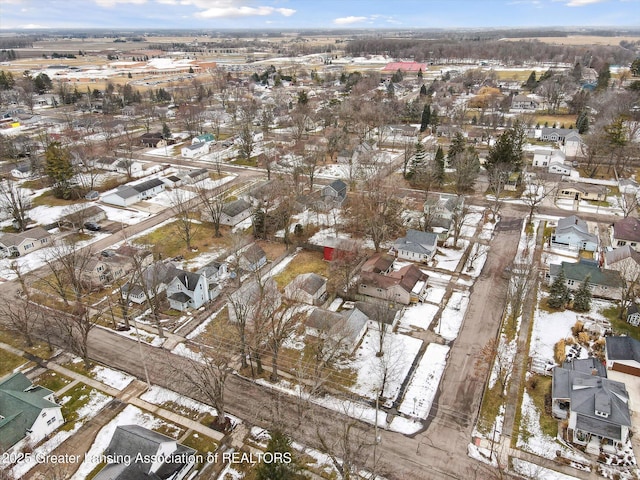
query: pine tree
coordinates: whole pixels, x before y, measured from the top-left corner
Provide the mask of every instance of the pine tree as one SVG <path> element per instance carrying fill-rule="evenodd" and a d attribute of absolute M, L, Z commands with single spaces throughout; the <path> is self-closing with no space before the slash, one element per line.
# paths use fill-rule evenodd
<path fill-rule="evenodd" d="M 534 90 L 536 87 L 538 83 L 536 79 L 536 72 L 532 71 L 530 75 L 524 85 L 528 90 Z"/>
<path fill-rule="evenodd" d="M 438 146 L 435 156 L 434 161 L 433 167 L 434 171 L 434 176 L 435 180 L 438 185 L 443 185 L 445 178 L 445 158 L 444 153 L 441 146 Z"/>
<path fill-rule="evenodd" d="M 417 78 L 420 79 L 424 78 L 423 77 L 423 73 L 421 68 L 420 68 L 417 74 Z"/>
<path fill-rule="evenodd" d="M 553 308 L 562 309 L 570 302 L 570 295 L 569 290 L 566 284 L 566 277 L 562 266 L 559 273 L 550 286 L 550 294 L 548 298 L 548 305 Z"/>
<path fill-rule="evenodd" d="M 605 90 L 608 88 L 611 77 L 610 67 L 607 62 L 603 67 L 598 73 L 598 77 L 597 81 L 596 90 L 600 91 L 601 90 Z"/>
<path fill-rule="evenodd" d="M 419 93 L 421 97 L 426 96 L 427 94 L 427 90 L 425 85 L 423 84 L 420 89 L 420 93 Z"/>
<path fill-rule="evenodd" d="M 589 126 L 589 118 L 587 113 L 583 110 L 579 115 L 576 121 L 576 126 L 578 130 L 578 133 L 583 134 L 587 132 L 588 132 Z"/>
<path fill-rule="evenodd" d="M 56 198 L 69 199 L 71 195 L 72 189 L 71 181 L 75 174 L 74 169 L 69 152 L 58 142 L 52 142 L 47 148 L 45 152 L 45 173 L 51 180 L 53 184 L 53 193 Z"/>
<path fill-rule="evenodd" d="M 574 296 L 573 305 L 573 309 L 580 312 L 585 312 L 590 310 L 592 297 L 590 286 L 590 276 L 587 276 L 580 286 L 576 292 Z"/>
<path fill-rule="evenodd" d="M 428 127 L 431 121 L 431 108 L 430 104 L 426 104 L 424 107 L 421 120 L 420 132 L 424 132 Z"/>
<path fill-rule="evenodd" d="M 421 142 L 417 142 L 415 148 L 415 153 L 411 160 L 411 161 L 406 177 L 408 179 L 412 179 L 416 177 L 425 166 L 426 162 L 426 151 L 424 146 Z"/>
<path fill-rule="evenodd" d="M 454 158 L 465 150 L 466 146 L 466 141 L 463 134 L 457 131 L 451 143 L 451 145 L 447 154 L 447 159 L 450 166 Z"/>
<path fill-rule="evenodd" d="M 291 441 L 286 435 L 278 430 L 271 432 L 271 437 L 267 444 L 265 454 L 269 453 L 272 455 L 265 455 L 265 460 L 269 459 L 270 461 L 262 461 L 256 468 L 256 480 L 292 480 L 298 477 L 297 473 L 299 469 L 297 461 L 293 456 L 293 451 Z"/>

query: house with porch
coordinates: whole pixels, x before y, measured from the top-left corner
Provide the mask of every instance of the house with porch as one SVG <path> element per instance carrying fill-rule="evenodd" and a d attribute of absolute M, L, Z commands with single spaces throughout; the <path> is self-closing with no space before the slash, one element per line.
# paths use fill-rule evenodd
<path fill-rule="evenodd" d="M 557 225 L 552 234 L 550 240 L 550 246 L 574 252 L 582 250 L 594 252 L 598 246 L 598 236 L 589 232 L 588 223 L 574 215 L 565 218 L 559 219 Z"/>
<path fill-rule="evenodd" d="M 425 224 L 428 223 L 430 228 L 437 229 L 438 237 L 438 241 L 445 241 L 448 235 L 454 215 L 461 212 L 464 207 L 464 196 L 442 193 L 437 194 L 429 194 L 423 205 Z"/>
<path fill-rule="evenodd" d="M 418 269 L 415 265 L 411 264 L 403 267 L 396 271 L 392 271 L 387 274 L 376 273 L 371 271 L 361 271 L 358 287 L 359 294 L 390 302 L 407 305 L 425 300 L 427 287 L 428 277 L 425 273 Z"/>
<path fill-rule="evenodd" d="M 43 387 L 35 385 L 22 373 L 15 373 L 0 380 L 0 451 L 7 452 L 22 440 L 26 440 L 32 445 L 36 444 L 54 431 L 64 423 L 61 406 L 56 403 L 53 391 Z"/>
<path fill-rule="evenodd" d="M 561 264 L 550 264 L 549 273 L 549 285 L 551 285 L 562 268 L 566 278 L 566 285 L 571 292 L 576 291 L 584 281 L 588 278 L 592 296 L 613 300 L 620 300 L 622 295 L 622 289 L 623 283 L 620 275 L 618 271 L 599 268 L 598 262 L 581 258 L 578 263 L 561 262 Z"/>
<path fill-rule="evenodd" d="M 399 238 L 394 244 L 394 249 L 397 253 L 397 258 L 417 262 L 421 262 L 426 263 L 433 259 L 436 252 L 438 236 L 434 233 L 430 232 L 425 232 L 412 229 L 408 229 L 404 237 Z"/>
<path fill-rule="evenodd" d="M 234 324 L 242 320 L 246 324 L 251 324 L 259 315 L 265 318 L 273 314 L 282 305 L 282 296 L 273 277 L 269 277 L 265 279 L 262 279 L 260 284 L 255 280 L 247 281 L 238 289 L 228 297 L 227 306 L 229 321 Z"/>
<path fill-rule="evenodd" d="M 548 142 L 564 142 L 567 135 L 573 132 L 577 133 L 577 129 L 555 128 L 551 128 L 545 127 L 541 129 L 540 140 Z"/>
<path fill-rule="evenodd" d="M 137 184 L 127 184 L 119 186 L 116 190 L 102 196 L 102 202 L 122 207 L 127 207 L 134 204 L 152 197 L 165 190 L 165 183 L 157 177 Z"/>
<path fill-rule="evenodd" d="M 350 310 L 346 310 L 340 313 L 318 308 L 314 308 L 309 314 L 304 324 L 308 342 L 318 341 L 329 342 L 336 346 L 347 354 L 352 354 L 358 346 L 368 329 L 369 319 L 362 311 L 357 308 Z"/>
<path fill-rule="evenodd" d="M 552 413 L 557 419 L 568 420 L 567 441 L 586 447 L 586 452 L 599 456 L 601 449 L 609 453 L 614 453 L 628 442 L 631 424 L 628 395 L 625 384 L 593 374 L 559 367 L 553 369 L 552 392 Z"/>
<path fill-rule="evenodd" d="M 569 183 L 565 182 L 559 185 L 557 191 L 557 198 L 561 198 L 570 199 L 576 201 L 588 200 L 595 201 L 605 201 L 608 192 L 607 188 L 603 186 L 584 183 L 573 182 Z"/>

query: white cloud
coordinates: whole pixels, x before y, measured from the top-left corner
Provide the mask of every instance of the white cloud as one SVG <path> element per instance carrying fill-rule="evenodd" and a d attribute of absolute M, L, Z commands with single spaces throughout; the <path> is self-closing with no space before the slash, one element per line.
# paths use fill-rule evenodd
<path fill-rule="evenodd" d="M 106 7 L 108 8 L 116 6 L 118 4 L 142 4 L 146 3 L 147 0 L 95 0 L 96 4 L 102 7 Z"/>
<path fill-rule="evenodd" d="M 360 16 L 349 16 L 347 17 L 342 17 L 334 19 L 333 23 L 337 25 L 350 25 L 350 24 L 363 22 L 368 20 L 368 17 Z"/>
<path fill-rule="evenodd" d="M 260 16 L 266 16 L 278 13 L 287 17 L 293 15 L 296 11 L 296 10 L 284 8 L 276 8 L 268 6 L 261 6 L 253 7 L 240 5 L 236 6 L 226 6 L 222 5 L 212 7 L 197 13 L 196 16 L 202 18 L 228 18 L 237 17 Z"/>
<path fill-rule="evenodd" d="M 579 7 L 597 3 L 600 3 L 607 0 L 570 0 L 566 5 L 566 6 L 573 7 Z"/>

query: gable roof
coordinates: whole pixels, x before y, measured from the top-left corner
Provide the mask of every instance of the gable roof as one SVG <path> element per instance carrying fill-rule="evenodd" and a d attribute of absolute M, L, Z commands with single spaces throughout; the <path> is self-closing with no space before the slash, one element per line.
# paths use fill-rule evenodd
<path fill-rule="evenodd" d="M 363 265 L 361 269 L 362 272 L 368 272 L 379 273 L 387 271 L 393 264 L 395 260 L 393 256 L 383 253 L 379 253 L 369 258 Z"/>
<path fill-rule="evenodd" d="M 171 280 L 175 279 L 183 285 L 190 291 L 194 291 L 194 290 L 201 278 L 200 274 L 190 272 L 178 269 L 176 269 L 173 273 Z"/>
<path fill-rule="evenodd" d="M 154 178 L 138 184 L 132 186 L 133 189 L 140 193 L 143 193 L 157 187 L 165 184 L 158 178 Z"/>
<path fill-rule="evenodd" d="M 430 232 L 426 232 L 410 229 L 407 232 L 405 237 L 400 238 L 396 241 L 394 246 L 395 248 L 421 254 L 426 254 L 431 255 L 435 250 L 437 243 L 437 234 Z"/>
<path fill-rule="evenodd" d="M 322 276 L 312 272 L 308 273 L 300 274 L 293 279 L 287 286 L 286 288 L 292 288 L 299 289 L 311 295 L 315 294 L 326 284 L 327 280 L 326 278 Z"/>
<path fill-rule="evenodd" d="M 45 229 L 39 226 L 23 232 L 15 233 L 5 233 L 0 236 L 0 244 L 1 244 L 7 247 L 14 246 L 18 246 L 26 240 L 39 240 L 50 236 L 49 232 Z"/>
<path fill-rule="evenodd" d="M 346 197 L 347 187 L 346 183 L 341 180 L 337 179 L 338 180 L 335 180 L 326 187 L 328 187 L 332 188 L 341 198 L 345 198 Z"/>
<path fill-rule="evenodd" d="M 255 264 L 261 260 L 266 254 L 262 248 L 257 244 L 253 242 L 247 249 L 242 252 L 241 256 L 251 264 Z"/>
<path fill-rule="evenodd" d="M 11 447 L 23 438 L 39 416 L 43 409 L 62 407 L 44 398 L 54 393 L 50 390 L 39 386 L 34 386 L 30 380 L 22 373 L 16 373 L 0 382 L 0 447 L 5 450 Z"/>
<path fill-rule="evenodd" d="M 640 241 L 640 220 L 632 216 L 628 216 L 628 217 L 618 221 L 613 224 L 613 234 L 614 238 L 618 239 L 634 241 Z"/>
<path fill-rule="evenodd" d="M 597 263 L 582 259 L 577 263 L 562 262 L 561 264 L 551 264 L 549 270 L 552 277 L 557 276 L 561 267 L 563 270 L 567 279 L 582 282 L 589 275 L 591 284 L 617 288 L 622 286 L 622 280 L 619 273 L 614 270 L 600 269 Z"/>
<path fill-rule="evenodd" d="M 251 204 L 247 201 L 243 199 L 239 199 L 225 204 L 222 209 L 222 213 L 223 213 L 230 217 L 234 217 L 242 212 L 246 211 L 247 209 L 251 208 Z"/>
<path fill-rule="evenodd" d="M 616 248 L 610 251 L 605 252 L 605 262 L 607 266 L 611 265 L 629 258 L 636 262 L 638 264 L 640 264 L 640 253 L 635 250 L 628 245 Z"/>

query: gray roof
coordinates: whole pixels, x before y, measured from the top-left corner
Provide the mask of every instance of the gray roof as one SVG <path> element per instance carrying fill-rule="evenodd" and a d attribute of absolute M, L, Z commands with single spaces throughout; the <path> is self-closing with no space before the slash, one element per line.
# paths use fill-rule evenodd
<path fill-rule="evenodd" d="M 556 367 L 553 373 L 552 395 L 553 399 L 570 399 L 571 411 L 576 413 L 578 418 L 576 428 L 612 439 L 621 440 L 621 425 L 630 426 L 629 396 L 623 383 L 614 381 L 594 375 L 572 370 Z M 606 414 L 606 417 L 597 415 L 596 411 Z"/>
<path fill-rule="evenodd" d="M 117 188 L 115 192 L 113 192 L 114 194 L 124 199 L 133 198 L 133 197 L 137 197 L 140 192 L 136 189 L 129 185 L 122 185 Z"/>
<path fill-rule="evenodd" d="M 325 285 L 328 280 L 324 277 L 313 272 L 311 273 L 307 273 L 301 274 L 296 277 L 291 281 L 287 287 L 290 285 L 294 288 L 298 288 L 307 293 L 313 295 Z"/>
<path fill-rule="evenodd" d="M 200 177 L 198 176 L 204 175 L 208 175 L 208 170 L 205 168 L 200 168 L 202 169 L 192 170 L 187 173 L 187 175 L 188 177 L 193 178 Z"/>
<path fill-rule="evenodd" d="M 243 199 L 239 199 L 225 204 L 222 210 L 222 212 L 230 217 L 234 217 L 242 212 L 243 212 L 252 207 L 250 203 Z"/>
<path fill-rule="evenodd" d="M 398 239 L 395 243 L 394 247 L 397 249 L 401 249 L 412 252 L 431 255 L 435 250 L 437 243 L 437 234 L 430 232 L 425 232 L 411 229 L 407 231 L 406 236 Z"/>
<path fill-rule="evenodd" d="M 634 217 L 630 216 L 614 223 L 613 227 L 614 231 L 613 238 L 632 241 L 640 241 L 640 220 Z"/>
<path fill-rule="evenodd" d="M 206 142 L 201 142 L 197 143 L 183 147 L 186 148 L 188 150 L 197 150 L 201 148 L 205 145 L 206 145 Z"/>
<path fill-rule="evenodd" d="M 348 341 L 352 344 L 358 340 L 358 336 L 367 323 L 368 319 L 364 313 L 357 309 L 340 313 L 330 311 L 319 308 L 314 308 L 308 316 L 306 326 L 335 337 L 336 340 L 344 340 Z"/>
<path fill-rule="evenodd" d="M 629 336 L 608 336 L 606 339 L 606 352 L 608 360 L 634 360 L 640 363 L 640 342 Z"/>
<path fill-rule="evenodd" d="M 598 243 L 598 237 L 595 235 L 589 232 L 587 223 L 576 216 L 574 215 L 559 220 L 555 231 L 555 235 L 565 235 L 573 232 L 581 238 L 585 240 L 590 241 L 596 244 Z"/>
<path fill-rule="evenodd" d="M 619 273 L 614 270 L 600 269 L 597 263 L 588 261 L 583 259 L 577 263 L 562 262 L 561 264 L 550 264 L 550 273 L 551 277 L 556 277 L 559 273 L 561 266 L 567 279 L 582 282 L 588 275 L 590 278 L 589 282 L 593 285 L 598 285 L 616 288 L 622 287 L 622 280 Z"/>
<path fill-rule="evenodd" d="M 0 236 L 0 244 L 1 244 L 7 247 L 13 246 L 17 246 L 27 239 L 39 240 L 50 236 L 49 232 L 45 229 L 39 226 L 23 232 L 15 233 L 5 233 Z"/>
<path fill-rule="evenodd" d="M 606 378 L 607 377 L 606 368 L 604 364 L 594 357 L 590 357 L 583 359 L 572 359 L 572 360 L 563 362 L 562 367 L 563 369 L 572 370 L 591 375 L 595 372 L 598 376 Z"/>
<path fill-rule="evenodd" d="M 137 192 L 142 193 L 164 184 L 160 179 L 156 178 L 154 178 L 138 184 L 132 186 Z"/>
<path fill-rule="evenodd" d="M 188 295 L 183 292 L 177 292 L 169 296 L 169 299 L 174 300 L 181 303 L 187 303 L 192 299 Z"/>
<path fill-rule="evenodd" d="M 339 197 L 344 198 L 346 197 L 347 187 L 346 183 L 341 180 L 337 179 L 339 180 L 335 180 L 330 184 L 327 186 L 329 187 L 336 191 Z"/>
<path fill-rule="evenodd" d="M 173 274 L 171 279 L 176 278 L 190 291 L 193 291 L 202 276 L 199 274 L 177 269 L 173 273 Z"/>
<path fill-rule="evenodd" d="M 610 251 L 605 252 L 605 262 L 607 266 L 626 259 L 630 258 L 638 264 L 640 264 L 640 253 L 635 250 L 628 245 L 616 248 Z"/>
<path fill-rule="evenodd" d="M 195 454 L 195 450 L 177 443 L 174 439 L 137 425 L 120 425 L 116 429 L 109 445 L 105 451 L 105 455 L 128 457 L 133 460 L 129 466 L 121 467 L 114 467 L 112 463 L 93 477 L 97 480 L 110 480 L 167 479 L 184 467 L 185 463 L 175 461 Z M 139 454 L 146 456 L 158 455 L 161 444 L 171 443 L 175 444 L 175 450 L 162 452 L 171 460 L 165 463 L 155 472 L 151 472 L 152 462 L 142 463 L 135 462 L 135 457 Z"/>

